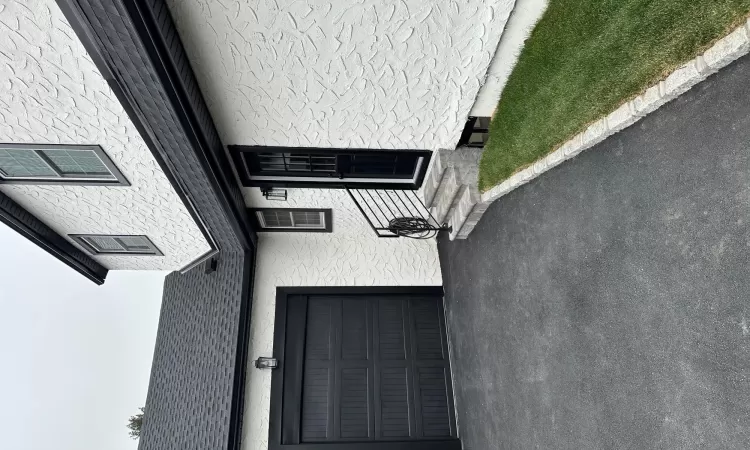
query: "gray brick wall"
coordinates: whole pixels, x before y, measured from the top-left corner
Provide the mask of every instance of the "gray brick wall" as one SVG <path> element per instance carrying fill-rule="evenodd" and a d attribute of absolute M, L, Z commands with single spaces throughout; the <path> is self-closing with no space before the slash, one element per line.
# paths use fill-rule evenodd
<path fill-rule="evenodd" d="M 185 274 L 171 273 L 166 279 L 146 406 L 146 414 L 138 450 L 185 450 L 226 449 L 228 444 L 240 311 L 245 281 L 249 274 L 245 271 L 250 257 L 239 251 L 221 252 L 217 271 L 207 274 L 201 265 Z"/>

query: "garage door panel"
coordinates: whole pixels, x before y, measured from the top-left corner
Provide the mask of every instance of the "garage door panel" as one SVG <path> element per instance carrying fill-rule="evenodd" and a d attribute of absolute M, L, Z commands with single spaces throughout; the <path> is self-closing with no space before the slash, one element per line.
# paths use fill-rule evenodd
<path fill-rule="evenodd" d="M 370 354 L 370 329 L 371 321 L 369 317 L 369 310 L 368 301 L 361 299 L 343 299 L 337 301 L 340 302 L 342 314 L 341 321 L 342 327 L 341 360 L 367 360 Z"/>
<path fill-rule="evenodd" d="M 315 298 L 308 301 L 307 316 L 307 327 L 305 345 L 305 360 L 330 360 L 334 357 L 333 350 L 335 331 L 333 321 L 335 313 L 334 308 L 339 305 L 334 300 L 323 298 Z"/>
<path fill-rule="evenodd" d="M 418 380 L 419 400 L 421 408 L 422 428 L 422 435 L 426 437 L 446 437 L 451 435 L 451 427 L 449 411 L 449 404 L 448 389 L 449 375 L 446 368 L 442 367 L 423 367 L 416 367 L 416 372 Z"/>
<path fill-rule="evenodd" d="M 355 446 L 380 442 L 412 448 L 404 443 L 413 442 L 417 449 L 419 440 L 447 442 L 456 438 L 455 418 L 452 409 L 452 394 L 441 297 L 395 296 L 352 296 L 317 295 L 304 297 L 305 307 L 289 307 L 303 311 L 306 322 L 301 330 L 285 332 L 290 343 L 304 334 L 305 343 L 285 346 L 292 370 L 302 370 L 299 376 L 287 372 L 283 377 L 298 385 L 284 388 L 284 392 L 301 391 L 297 439 L 293 438 L 295 431 L 282 428 L 282 441 L 288 445 L 300 445 L 323 450 L 350 442 Z M 300 364 L 293 364 L 295 351 L 303 353 L 299 358 Z M 283 401 L 284 408 L 293 407 L 293 402 Z M 285 412 L 282 416 L 294 418 L 294 414 Z"/>
<path fill-rule="evenodd" d="M 305 366 L 303 378 L 302 394 L 301 441 L 324 441 L 332 437 L 334 432 L 332 421 L 333 415 L 332 394 L 334 379 L 332 367 L 328 364 L 315 364 L 315 361 L 308 361 Z"/>
<path fill-rule="evenodd" d="M 375 426 L 374 419 L 375 414 L 373 401 L 374 379 L 375 378 L 371 362 L 366 360 L 354 361 L 337 360 L 336 381 L 337 390 L 334 402 L 335 413 L 334 438 L 342 440 L 368 440 L 372 438 Z"/>
<path fill-rule="evenodd" d="M 338 413 L 334 434 L 343 440 L 356 438 L 366 440 L 372 437 L 374 425 L 373 420 L 372 406 L 370 398 L 372 377 L 368 367 L 360 368 L 342 368 L 339 372 L 341 378 L 339 384 Z"/>
<path fill-rule="evenodd" d="M 411 390 L 409 387 L 410 377 L 409 369 L 405 365 L 401 367 L 384 367 L 380 369 L 380 435 L 384 438 L 408 438 L 413 436 L 415 430 L 413 405 L 409 398 Z"/>
<path fill-rule="evenodd" d="M 382 361 L 396 360 L 403 361 L 406 359 L 406 332 L 405 328 L 406 306 L 403 300 L 399 299 L 377 299 L 378 323 L 378 330 L 376 338 L 379 345 L 379 356 Z"/>
<path fill-rule="evenodd" d="M 445 343 L 443 331 L 443 326 L 440 319 L 442 305 L 437 302 L 433 299 L 418 298 L 411 301 L 411 307 L 414 338 L 414 360 L 443 360 L 447 358 L 445 350 Z"/>

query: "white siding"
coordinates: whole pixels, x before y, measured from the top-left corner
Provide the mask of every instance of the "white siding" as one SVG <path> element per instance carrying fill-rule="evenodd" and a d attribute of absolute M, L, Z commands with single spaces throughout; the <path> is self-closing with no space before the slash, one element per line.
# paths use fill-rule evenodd
<path fill-rule="evenodd" d="M 0 84 L 3 93 L 0 97 L 0 142 L 59 144 L 99 144 L 130 182 L 131 187 L 0 185 L 0 190 L 62 235 L 81 233 L 104 234 L 146 234 L 166 256 L 97 256 L 93 257 L 109 269 L 140 269 L 173 270 L 181 267 L 208 250 L 207 243 L 132 123 L 53 0 L 33 1 L 7 0 L 0 7 L 0 27 L 3 37 L 0 41 Z"/>
<path fill-rule="evenodd" d="M 515 0 L 365 0 L 359 1 L 297 0 L 197 0 L 193 1 L 167 0 L 168 4 L 209 107 L 225 144 L 385 148 L 454 148 L 498 44 L 504 26 Z"/>

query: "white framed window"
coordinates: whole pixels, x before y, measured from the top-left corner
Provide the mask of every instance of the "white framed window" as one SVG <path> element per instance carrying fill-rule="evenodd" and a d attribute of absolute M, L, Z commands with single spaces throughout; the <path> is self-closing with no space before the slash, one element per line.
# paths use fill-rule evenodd
<path fill-rule="evenodd" d="M 251 210 L 257 226 L 260 231 L 296 231 L 319 232 L 332 232 L 331 215 L 331 209 L 325 209 L 278 208 L 257 208 Z"/>
<path fill-rule="evenodd" d="M 163 254 L 147 236 L 141 235 L 96 235 L 92 234 L 84 235 L 69 235 L 72 239 L 92 254 L 145 255 L 163 256 Z"/>
<path fill-rule="evenodd" d="M 126 179 L 99 145 L 58 145 L 36 144 L 0 144 L 0 183 L 13 184 L 65 184 L 88 185 L 129 185 Z"/>

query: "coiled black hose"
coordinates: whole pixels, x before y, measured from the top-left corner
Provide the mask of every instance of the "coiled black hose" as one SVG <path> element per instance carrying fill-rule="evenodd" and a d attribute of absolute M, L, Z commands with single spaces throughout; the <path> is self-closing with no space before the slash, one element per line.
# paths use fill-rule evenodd
<path fill-rule="evenodd" d="M 436 236 L 438 231 L 434 229 L 426 219 L 418 217 L 402 217 L 391 219 L 388 226 L 389 231 L 399 236 L 417 239 L 428 239 Z"/>

